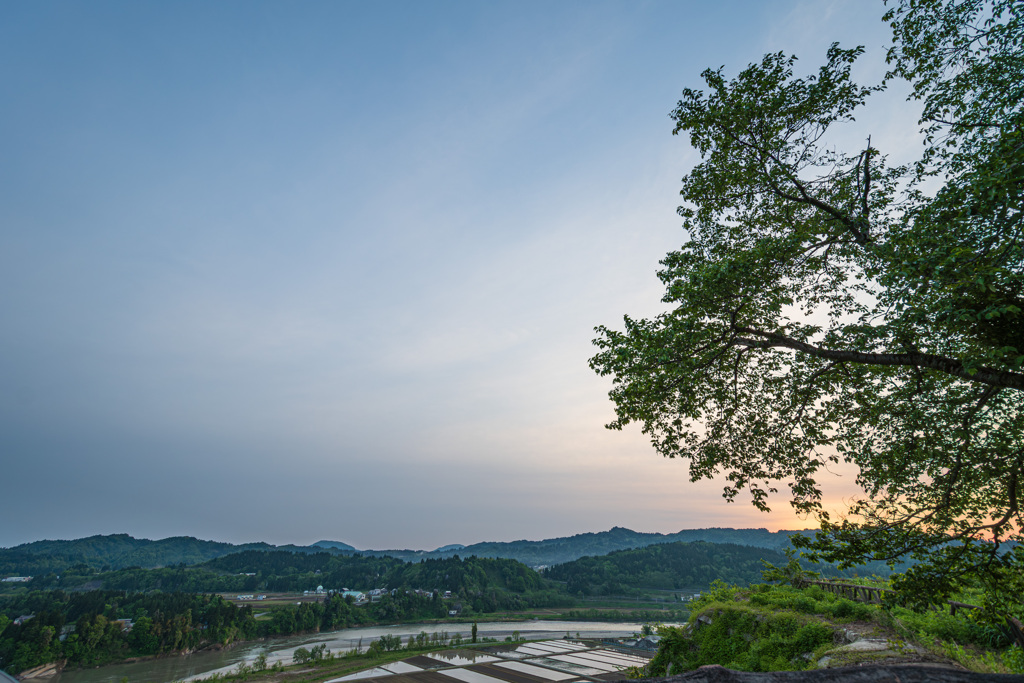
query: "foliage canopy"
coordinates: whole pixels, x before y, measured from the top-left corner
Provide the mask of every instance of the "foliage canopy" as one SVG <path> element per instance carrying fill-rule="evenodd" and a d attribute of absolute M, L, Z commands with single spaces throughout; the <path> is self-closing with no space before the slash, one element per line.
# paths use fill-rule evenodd
<path fill-rule="evenodd" d="M 818 516 L 823 530 L 807 544 L 823 558 L 844 563 L 912 557 L 922 562 L 904 575 L 902 588 L 924 600 L 957 590 L 964 572 L 987 585 L 993 610 L 1004 596 L 1020 595 L 1024 552 L 1006 552 L 1005 540 L 1020 540 L 1024 476 L 1024 231 L 1024 3 L 1007 0 L 904 0 L 886 13 L 895 37 L 887 56 L 891 70 L 880 84 L 855 84 L 850 70 L 863 50 L 832 46 L 817 73 L 797 78 L 795 57 L 771 53 L 730 80 L 718 69 L 703 72 L 707 91 L 686 89 L 671 117 L 703 159 L 682 181 L 685 245 L 664 257 L 659 275 L 671 310 L 650 320 L 625 319 L 624 331 L 599 326 L 591 368 L 613 378 L 614 430 L 636 421 L 664 456 L 688 458 L 693 481 L 724 473 L 728 500 L 746 489 L 758 509 L 767 510 L 769 495 L 787 485 L 795 509 Z M 858 149 L 840 152 L 830 142 L 872 96 L 898 78 L 911 84 L 911 101 L 921 103 L 922 155 L 912 163 L 896 165 L 868 141 Z M 842 460 L 857 465 L 864 495 L 837 521 L 822 507 L 821 470 Z"/>
<path fill-rule="evenodd" d="M 603 556 L 582 558 L 548 568 L 545 573 L 546 578 L 566 582 L 567 593 L 618 595 L 635 591 L 641 587 L 668 590 L 676 590 L 706 586 L 716 580 L 746 584 L 758 581 L 765 562 L 783 563 L 786 558 L 782 553 L 768 549 L 730 544 L 716 544 L 703 542 L 683 543 L 677 542 L 614 552 Z"/>

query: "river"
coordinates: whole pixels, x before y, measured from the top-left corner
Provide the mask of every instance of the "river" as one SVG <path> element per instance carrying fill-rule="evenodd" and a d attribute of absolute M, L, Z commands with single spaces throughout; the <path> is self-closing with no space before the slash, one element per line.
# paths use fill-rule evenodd
<path fill-rule="evenodd" d="M 464 640 L 470 637 L 472 623 L 433 623 L 353 628 L 330 632 L 277 638 L 240 644 L 227 650 L 201 652 L 185 656 L 166 657 L 131 663 L 114 664 L 92 669 L 67 671 L 45 680 L 49 683 L 117 683 L 125 678 L 132 683 L 164 683 L 208 676 L 233 669 L 241 662 L 252 663 L 258 654 L 266 653 L 268 665 L 280 661 L 290 665 L 295 649 L 325 643 L 330 651 L 337 653 L 349 651 L 360 645 L 365 650 L 371 642 L 386 634 L 401 636 L 404 642 L 411 635 L 445 631 L 451 636 L 460 633 Z M 533 639 L 571 634 L 594 638 L 627 636 L 640 630 L 642 625 L 637 623 L 556 621 L 531 620 L 519 622 L 478 622 L 478 638 L 490 637 L 502 641 L 516 631 L 524 638 Z"/>

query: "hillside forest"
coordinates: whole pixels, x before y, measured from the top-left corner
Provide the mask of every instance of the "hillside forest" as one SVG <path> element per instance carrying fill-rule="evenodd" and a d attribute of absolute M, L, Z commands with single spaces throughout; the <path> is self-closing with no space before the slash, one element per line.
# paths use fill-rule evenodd
<path fill-rule="evenodd" d="M 190 564 L 181 561 L 167 567 L 113 567 L 119 557 L 55 546 L 53 554 L 0 551 L 5 570 L 19 576 L 32 576 L 23 570 L 44 567 L 52 571 L 25 582 L 0 582 L 0 667 L 14 674 L 44 663 L 65 660 L 68 667 L 93 666 L 135 657 L 196 650 L 255 638 L 311 632 L 382 623 L 417 622 L 552 609 L 563 616 L 579 615 L 588 618 L 659 619 L 684 616 L 675 590 L 699 590 L 717 579 L 744 584 L 759 580 L 764 561 L 783 565 L 787 557 L 775 550 L 730 544 L 673 542 L 585 557 L 538 571 L 514 559 L 456 556 L 411 562 L 392 557 L 325 551 L 315 552 L 250 548 Z M 676 611 L 654 613 L 594 611 L 596 596 L 635 597 L 660 590 Z M 289 595 L 313 591 L 312 600 L 248 603 L 232 600 L 236 594 L 261 592 Z M 206 549 L 190 540 L 181 557 L 202 557 Z M 106 548 L 126 558 L 124 542 L 115 539 Z M 375 593 L 372 600 L 341 594 L 346 589 Z M 18 555 L 28 556 L 27 564 L 17 564 Z M 88 543 L 94 550 L 104 543 Z"/>

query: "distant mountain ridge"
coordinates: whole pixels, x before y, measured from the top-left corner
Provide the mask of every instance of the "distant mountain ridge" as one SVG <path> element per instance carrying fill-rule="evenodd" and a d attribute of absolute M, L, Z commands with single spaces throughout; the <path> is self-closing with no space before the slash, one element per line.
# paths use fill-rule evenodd
<path fill-rule="evenodd" d="M 274 546 L 263 542 L 240 544 L 202 540 L 192 537 L 171 537 L 159 540 L 138 539 L 126 534 L 99 535 L 73 540 L 42 540 L 0 550 L 0 576 L 17 575 L 40 575 L 48 573 L 60 573 L 68 568 L 83 565 L 96 569 L 122 569 L 130 567 L 155 568 L 177 565 L 195 565 L 226 555 L 247 550 L 286 550 L 294 552 L 341 552 L 337 550 L 289 545 Z"/>
<path fill-rule="evenodd" d="M 327 549 L 333 549 L 351 552 L 359 552 L 355 547 L 348 544 L 337 541 L 322 540 L 312 544 L 312 546 Z"/>
<path fill-rule="evenodd" d="M 438 548 L 433 551 L 439 553 L 453 551 L 457 551 L 464 550 L 467 546 L 460 544 L 450 544 Z"/>
<path fill-rule="evenodd" d="M 135 566 L 147 568 L 180 565 L 194 565 L 237 552 L 252 550 L 264 551 L 279 550 L 302 553 L 354 554 L 392 557 L 408 561 L 449 558 L 455 555 L 514 559 L 534 567 L 565 563 L 587 556 L 605 555 L 613 551 L 641 548 L 657 544 L 698 541 L 733 544 L 777 550 L 788 548 L 790 535 L 811 531 L 788 531 L 770 532 L 765 529 L 708 528 L 683 530 L 670 534 L 637 532 L 619 526 L 606 531 L 536 541 L 484 542 L 470 545 L 450 544 L 433 551 L 413 550 L 358 550 L 345 542 L 321 540 L 310 546 L 274 546 L 263 542 L 238 545 L 186 537 L 173 537 L 159 540 L 137 539 L 127 534 L 99 535 L 73 540 L 43 540 L 0 550 L 0 576 L 60 573 L 67 568 L 82 564 L 97 569 L 120 569 Z"/>
<path fill-rule="evenodd" d="M 614 527 L 607 531 L 534 541 L 521 540 L 509 542 L 484 542 L 466 546 L 459 550 L 413 551 L 363 551 L 364 554 L 385 554 L 407 560 L 460 556 L 497 557 L 515 559 L 533 567 L 554 565 L 572 561 L 587 556 L 605 555 L 614 551 L 641 548 L 657 544 L 699 541 L 714 543 L 728 543 L 780 551 L 790 547 L 790 536 L 814 531 L 788 531 L 770 532 L 766 529 L 744 529 L 722 528 L 691 529 L 669 534 L 638 532 L 621 527 Z"/>

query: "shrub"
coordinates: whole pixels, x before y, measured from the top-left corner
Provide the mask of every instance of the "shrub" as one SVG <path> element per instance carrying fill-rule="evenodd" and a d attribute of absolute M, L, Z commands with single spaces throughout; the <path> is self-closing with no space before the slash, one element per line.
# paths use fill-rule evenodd
<path fill-rule="evenodd" d="M 684 627 L 663 627 L 658 631 L 662 638 L 658 652 L 645 671 L 646 676 L 667 676 L 669 665 L 675 673 L 709 664 L 720 664 L 729 668 L 746 671 L 799 670 L 808 668 L 813 658 L 808 655 L 822 646 L 832 644 L 835 635 L 828 626 L 791 611 L 756 611 L 746 604 L 712 603 L 692 616 L 690 624 Z"/>
<path fill-rule="evenodd" d="M 1006 647 L 1010 642 L 1009 634 L 1005 628 L 972 620 L 970 612 L 961 612 L 956 615 L 951 615 L 943 611 L 916 612 L 902 607 L 893 607 L 890 612 L 901 628 L 924 639 L 936 639 L 958 643 L 968 643 L 983 647 L 995 648 Z"/>

